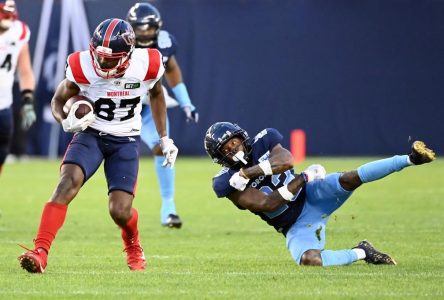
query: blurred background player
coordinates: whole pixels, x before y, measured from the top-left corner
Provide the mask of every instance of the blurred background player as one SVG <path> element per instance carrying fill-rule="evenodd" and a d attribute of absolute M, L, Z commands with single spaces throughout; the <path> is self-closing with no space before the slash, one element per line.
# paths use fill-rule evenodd
<path fill-rule="evenodd" d="M 128 10 L 127 20 L 133 27 L 136 37 L 136 48 L 154 48 L 159 50 L 162 54 L 165 67 L 165 77 L 168 84 L 175 96 L 175 99 L 169 96 L 165 86 L 164 91 L 167 107 L 173 107 L 179 104 L 186 116 L 187 122 L 198 122 L 198 114 L 196 109 L 191 102 L 187 89 L 183 81 L 181 70 L 175 56 L 177 49 L 176 40 L 168 31 L 161 30 L 162 24 L 161 16 L 158 10 L 152 5 L 148 3 L 137 3 Z M 174 200 L 175 178 L 175 172 L 174 168 L 162 168 L 163 157 L 158 143 L 159 139 L 153 121 L 150 106 L 144 105 L 142 112 L 142 127 L 141 138 L 143 142 L 147 144 L 152 151 L 162 200 L 160 219 L 162 225 L 172 228 L 181 228 L 182 222 L 177 213 Z M 167 118 L 167 131 L 169 136 L 169 123 Z"/>
<path fill-rule="evenodd" d="M 14 76 L 16 69 L 18 74 L 22 102 L 21 107 L 21 129 L 26 130 L 35 122 L 36 116 L 33 103 L 34 97 L 35 79 L 32 71 L 29 47 L 28 43 L 30 36 L 30 31 L 27 25 L 21 21 L 17 19 L 17 12 L 15 2 L 9 0 L 4 3 L 0 3 L 0 174 L 10 147 L 13 130 L 19 130 L 19 128 L 14 129 L 13 112 L 12 106 L 13 100 L 13 88 Z"/>
<path fill-rule="evenodd" d="M 154 121 L 165 158 L 164 167 L 174 165 L 178 150 L 166 134 L 166 107 L 160 80 L 164 72 L 160 51 L 153 49 L 134 49 L 135 37 L 131 25 L 120 19 L 107 19 L 98 25 L 91 39 L 89 51 L 76 52 L 68 56 L 66 71 L 66 77 L 58 86 L 51 103 L 53 116 L 62 125 L 65 132 L 76 132 L 65 153 L 61 167 L 59 181 L 50 199 L 44 207 L 39 228 L 35 240 L 34 249 L 30 249 L 19 257 L 20 265 L 29 272 L 40 273 L 45 270 L 49 251 L 58 231 L 64 223 L 68 206 L 82 187 L 95 173 L 102 163 L 108 186 L 109 212 L 113 220 L 120 228 L 128 265 L 131 270 L 145 270 L 146 262 L 139 238 L 137 210 L 132 207 L 138 173 L 141 120 L 141 97 L 149 92 Z M 94 109 L 84 116 L 79 119 L 75 118 L 75 110 L 71 109 L 65 113 L 63 108 L 67 100 L 80 93 L 94 102 Z M 87 106 L 89 102 L 82 100 Z"/>
<path fill-rule="evenodd" d="M 324 250 L 326 239 L 326 225 L 330 215 L 345 203 L 355 190 L 364 183 L 375 181 L 407 167 L 432 162 L 435 158 L 435 153 L 419 141 L 414 142 L 409 155 L 397 155 L 390 158 L 374 161 L 361 166 L 357 170 L 327 174 L 321 165 L 312 165 L 300 174 L 294 174 L 292 153 L 280 145 L 284 137 L 274 128 L 266 128 L 250 139 L 247 132 L 236 124 L 228 122 L 217 122 L 209 128 L 204 139 L 205 149 L 214 162 L 220 164 L 224 167 L 213 179 L 213 189 L 219 198 L 225 197 L 229 199 L 240 209 L 247 209 L 260 217 L 286 237 L 287 247 L 296 263 L 301 265 L 322 266 L 347 265 L 359 260 L 363 260 L 371 264 L 384 264 L 393 265 L 397 263 L 390 256 L 375 249 L 368 241 L 364 240 L 351 249 L 339 250 Z"/>

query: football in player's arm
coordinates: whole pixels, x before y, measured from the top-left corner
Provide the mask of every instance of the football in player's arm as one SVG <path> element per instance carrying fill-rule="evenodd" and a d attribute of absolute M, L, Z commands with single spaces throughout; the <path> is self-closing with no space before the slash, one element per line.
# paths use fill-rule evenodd
<path fill-rule="evenodd" d="M 136 209 L 132 207 L 138 173 L 141 120 L 141 97 L 150 92 L 154 118 L 162 149 L 165 156 L 164 165 L 169 167 L 174 164 L 178 151 L 173 142 L 166 134 L 166 112 L 164 96 L 160 82 L 164 69 L 160 52 L 154 49 L 134 49 L 135 38 L 131 25 L 120 19 L 107 19 L 99 24 L 93 34 L 89 51 L 76 52 L 70 55 L 67 60 L 66 77 L 58 86 L 51 103 L 53 116 L 62 126 L 65 131 L 75 133 L 65 153 L 60 171 L 59 181 L 50 199 L 44 207 L 38 232 L 34 242 L 34 249 L 29 249 L 19 257 L 20 265 L 29 272 L 43 272 L 47 264 L 47 256 L 54 238 L 64 222 L 68 206 L 85 182 L 90 179 L 104 161 L 104 171 L 108 185 L 109 211 L 113 220 L 120 228 L 128 266 L 132 270 L 145 270 L 146 262 L 138 232 L 138 214 Z M 74 104 L 66 115 L 63 108 L 68 99 L 76 95 L 82 95 L 94 103 L 94 109 L 79 119 L 75 115 Z"/>
<path fill-rule="evenodd" d="M 206 151 L 213 161 L 224 167 L 213 179 L 213 189 L 219 198 L 227 197 L 240 209 L 246 209 L 257 215 L 285 236 L 287 246 L 295 262 L 300 265 L 323 266 L 348 265 L 359 260 L 372 264 L 397 264 L 392 257 L 375 249 L 370 242 L 363 240 L 350 249 L 336 250 L 325 250 L 325 229 L 330 215 L 336 210 L 350 197 L 354 190 L 364 183 L 378 180 L 392 173 L 413 165 L 428 163 L 435 159 L 435 153 L 419 141 L 414 142 L 409 155 L 397 155 L 390 158 L 370 162 L 353 171 L 327 174 L 324 168 L 318 164 L 310 166 L 300 174 L 295 173 L 293 167 L 293 158 L 290 152 L 281 145 L 282 136 L 275 128 L 266 128 L 251 139 L 246 131 L 236 124 L 228 122 L 219 122 L 212 125 L 207 131 L 204 141 Z"/>

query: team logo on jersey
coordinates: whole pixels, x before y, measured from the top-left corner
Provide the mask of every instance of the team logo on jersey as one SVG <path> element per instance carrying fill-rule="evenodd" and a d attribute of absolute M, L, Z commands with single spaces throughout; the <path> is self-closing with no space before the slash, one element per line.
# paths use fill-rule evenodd
<path fill-rule="evenodd" d="M 140 88 L 140 83 L 125 83 L 124 88 L 127 89 L 135 89 Z"/>

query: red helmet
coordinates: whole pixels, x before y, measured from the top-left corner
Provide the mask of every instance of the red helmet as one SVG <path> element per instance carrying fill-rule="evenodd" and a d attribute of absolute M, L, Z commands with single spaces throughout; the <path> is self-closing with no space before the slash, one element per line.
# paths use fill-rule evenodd
<path fill-rule="evenodd" d="M 93 62 L 93 66 L 97 74 L 101 77 L 106 79 L 118 77 L 124 73 L 129 66 L 130 58 L 135 46 L 135 37 L 134 32 L 130 24 L 123 20 L 115 18 L 113 19 L 108 19 L 100 23 L 95 30 L 90 42 L 90 52 Z"/>
<path fill-rule="evenodd" d="M 4 3 L 0 3 L 0 28 L 7 29 L 11 26 L 12 21 L 13 21 L 17 19 L 17 12 L 14 0 L 8 0 Z"/>

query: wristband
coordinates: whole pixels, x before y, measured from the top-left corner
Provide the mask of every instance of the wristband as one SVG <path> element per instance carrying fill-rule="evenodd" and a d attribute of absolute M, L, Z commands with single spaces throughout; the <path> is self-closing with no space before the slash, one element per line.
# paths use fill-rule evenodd
<path fill-rule="evenodd" d="M 33 103 L 34 95 L 34 91 L 30 89 L 25 89 L 20 92 L 22 101 L 25 104 L 31 104 Z"/>
<path fill-rule="evenodd" d="M 277 189 L 277 190 L 282 197 L 283 198 L 288 201 L 291 201 L 293 199 L 294 195 L 294 194 L 289 191 L 287 185 L 285 185 L 281 187 Z"/>
<path fill-rule="evenodd" d="M 171 89 L 180 105 L 180 107 L 189 106 L 191 111 L 195 110 L 195 107 L 191 104 L 191 100 L 188 93 L 187 89 L 184 83 L 182 82 L 178 84 Z"/>
<path fill-rule="evenodd" d="M 239 175 L 244 178 L 246 179 L 250 179 L 245 173 L 243 168 L 242 167 L 239 171 Z"/>
<path fill-rule="evenodd" d="M 273 173 L 271 165 L 269 160 L 265 160 L 265 161 L 260 162 L 258 166 L 261 168 L 265 176 L 266 175 L 273 175 Z"/>

